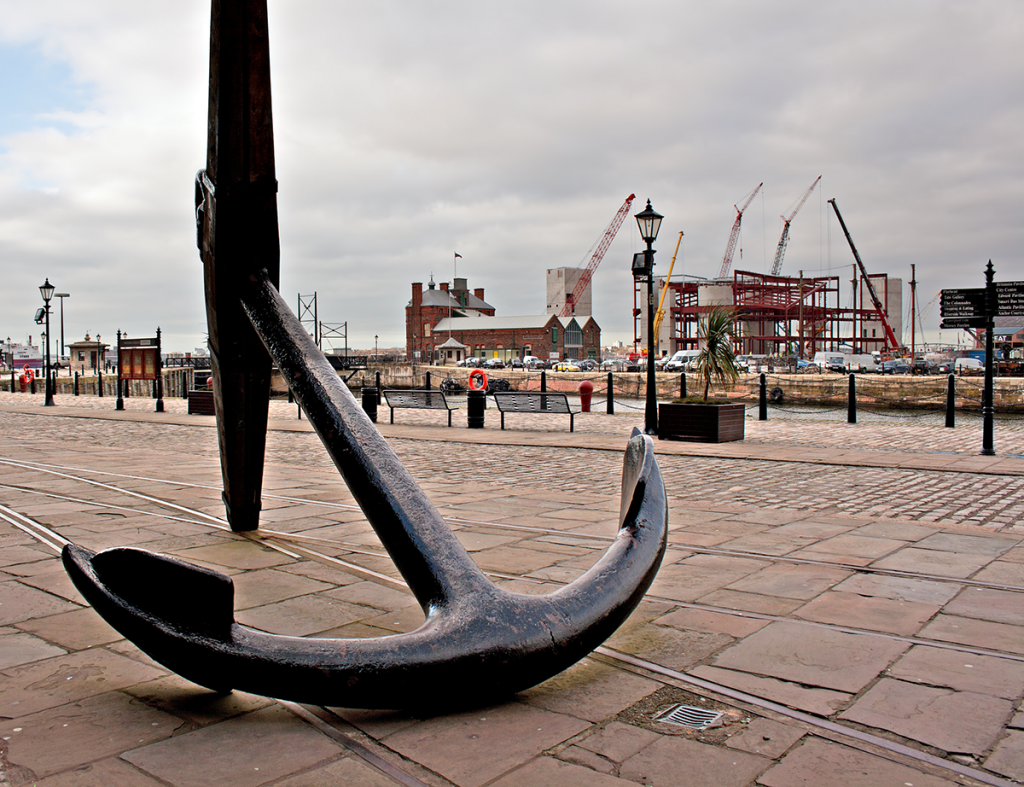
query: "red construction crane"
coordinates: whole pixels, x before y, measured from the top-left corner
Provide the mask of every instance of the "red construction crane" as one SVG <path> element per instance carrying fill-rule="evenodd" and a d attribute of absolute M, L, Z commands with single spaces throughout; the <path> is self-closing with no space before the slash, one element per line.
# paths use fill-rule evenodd
<path fill-rule="evenodd" d="M 724 278 L 728 276 L 732 263 L 734 254 L 738 241 L 742 217 L 743 213 L 763 186 L 763 181 L 754 189 L 741 207 L 734 205 L 737 215 L 731 231 L 719 274 L 719 278 Z"/>
<path fill-rule="evenodd" d="M 635 194 L 630 194 L 626 199 L 605 231 L 585 270 L 579 279 L 572 293 L 566 295 L 566 301 L 560 314 L 561 317 L 568 317 L 574 313 L 575 305 L 583 293 L 617 233 L 630 209 L 632 202 L 635 198 Z"/>
<path fill-rule="evenodd" d="M 839 211 L 835 199 L 827 200 L 832 206 L 850 246 L 862 276 L 862 280 L 866 286 L 873 305 L 884 330 L 886 338 L 886 350 L 899 348 L 900 344 L 897 340 L 887 318 L 884 307 L 875 292 L 868 274 L 857 249 Z"/>
<path fill-rule="evenodd" d="M 774 261 L 771 273 L 772 276 L 779 276 L 785 251 L 788 244 L 790 224 L 796 215 L 805 203 L 820 180 L 821 176 L 817 178 L 806 191 L 788 217 L 784 215 L 780 216 L 784 221 L 783 231 L 778 244 Z"/>

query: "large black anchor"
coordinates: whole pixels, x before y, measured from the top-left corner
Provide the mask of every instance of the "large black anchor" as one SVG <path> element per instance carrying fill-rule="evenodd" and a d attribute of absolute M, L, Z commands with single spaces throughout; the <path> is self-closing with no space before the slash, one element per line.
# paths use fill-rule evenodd
<path fill-rule="evenodd" d="M 64 547 L 63 562 L 75 585 L 110 624 L 157 661 L 197 684 L 216 690 L 237 689 L 294 701 L 353 707 L 390 708 L 486 701 L 533 686 L 578 661 L 612 634 L 638 604 L 658 570 L 666 545 L 667 503 L 651 440 L 635 430 L 625 451 L 618 537 L 597 563 L 573 583 L 549 595 L 526 595 L 497 588 L 477 567 L 281 297 L 276 287 L 279 256 L 265 0 L 213 0 L 208 168 L 197 177 L 197 201 L 226 509 L 233 531 L 258 528 L 272 356 L 350 489 L 425 613 L 426 621 L 412 633 L 365 639 L 318 639 L 272 635 L 234 622 L 231 578 L 177 559 L 133 548 L 115 548 L 96 553 L 73 544 Z"/>

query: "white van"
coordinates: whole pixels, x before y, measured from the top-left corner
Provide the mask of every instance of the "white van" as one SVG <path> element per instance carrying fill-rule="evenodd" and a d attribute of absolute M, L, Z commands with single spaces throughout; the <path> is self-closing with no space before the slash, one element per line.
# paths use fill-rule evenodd
<path fill-rule="evenodd" d="M 965 357 L 960 357 L 955 359 L 954 364 L 955 371 L 966 370 L 979 370 L 984 368 L 983 362 L 975 358 Z"/>
<path fill-rule="evenodd" d="M 690 368 L 693 361 L 699 354 L 699 350 L 692 349 L 690 350 L 681 350 L 676 352 L 662 367 L 664 371 L 669 372 L 681 371 L 685 369 Z"/>

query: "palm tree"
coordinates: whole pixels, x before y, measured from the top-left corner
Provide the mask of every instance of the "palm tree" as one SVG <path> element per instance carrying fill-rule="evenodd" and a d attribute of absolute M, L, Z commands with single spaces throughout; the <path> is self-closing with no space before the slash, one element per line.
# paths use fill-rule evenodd
<path fill-rule="evenodd" d="M 707 401 L 712 380 L 722 383 L 735 381 L 739 375 L 735 362 L 735 356 L 732 343 L 734 331 L 734 314 L 732 309 L 724 306 L 715 306 L 710 309 L 703 320 L 698 322 L 698 337 L 701 347 L 694 363 L 698 375 L 704 382 L 704 401 Z"/>

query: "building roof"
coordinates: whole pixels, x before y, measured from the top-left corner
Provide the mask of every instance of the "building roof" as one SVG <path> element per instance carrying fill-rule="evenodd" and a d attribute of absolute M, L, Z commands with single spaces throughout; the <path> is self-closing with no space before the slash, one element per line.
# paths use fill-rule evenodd
<path fill-rule="evenodd" d="M 462 343 L 450 336 L 444 343 L 435 347 L 435 349 L 453 348 L 454 349 L 468 349 L 469 346 Z"/>
<path fill-rule="evenodd" d="M 465 311 L 463 316 L 454 316 L 442 319 L 434 327 L 434 332 L 477 330 L 513 330 L 544 329 L 551 324 L 552 320 L 556 321 L 563 327 L 567 327 L 574 318 L 581 328 L 594 319 L 590 316 L 561 317 L 549 314 L 512 316 L 488 316 L 475 311 Z"/>
<path fill-rule="evenodd" d="M 439 306 L 444 308 L 463 309 L 493 310 L 494 307 L 475 295 L 472 291 L 466 291 L 466 302 L 465 306 L 449 291 L 434 288 L 432 279 L 428 288 L 422 291 L 422 306 L 427 307 Z M 413 304 L 411 300 L 407 304 L 407 308 Z"/>

